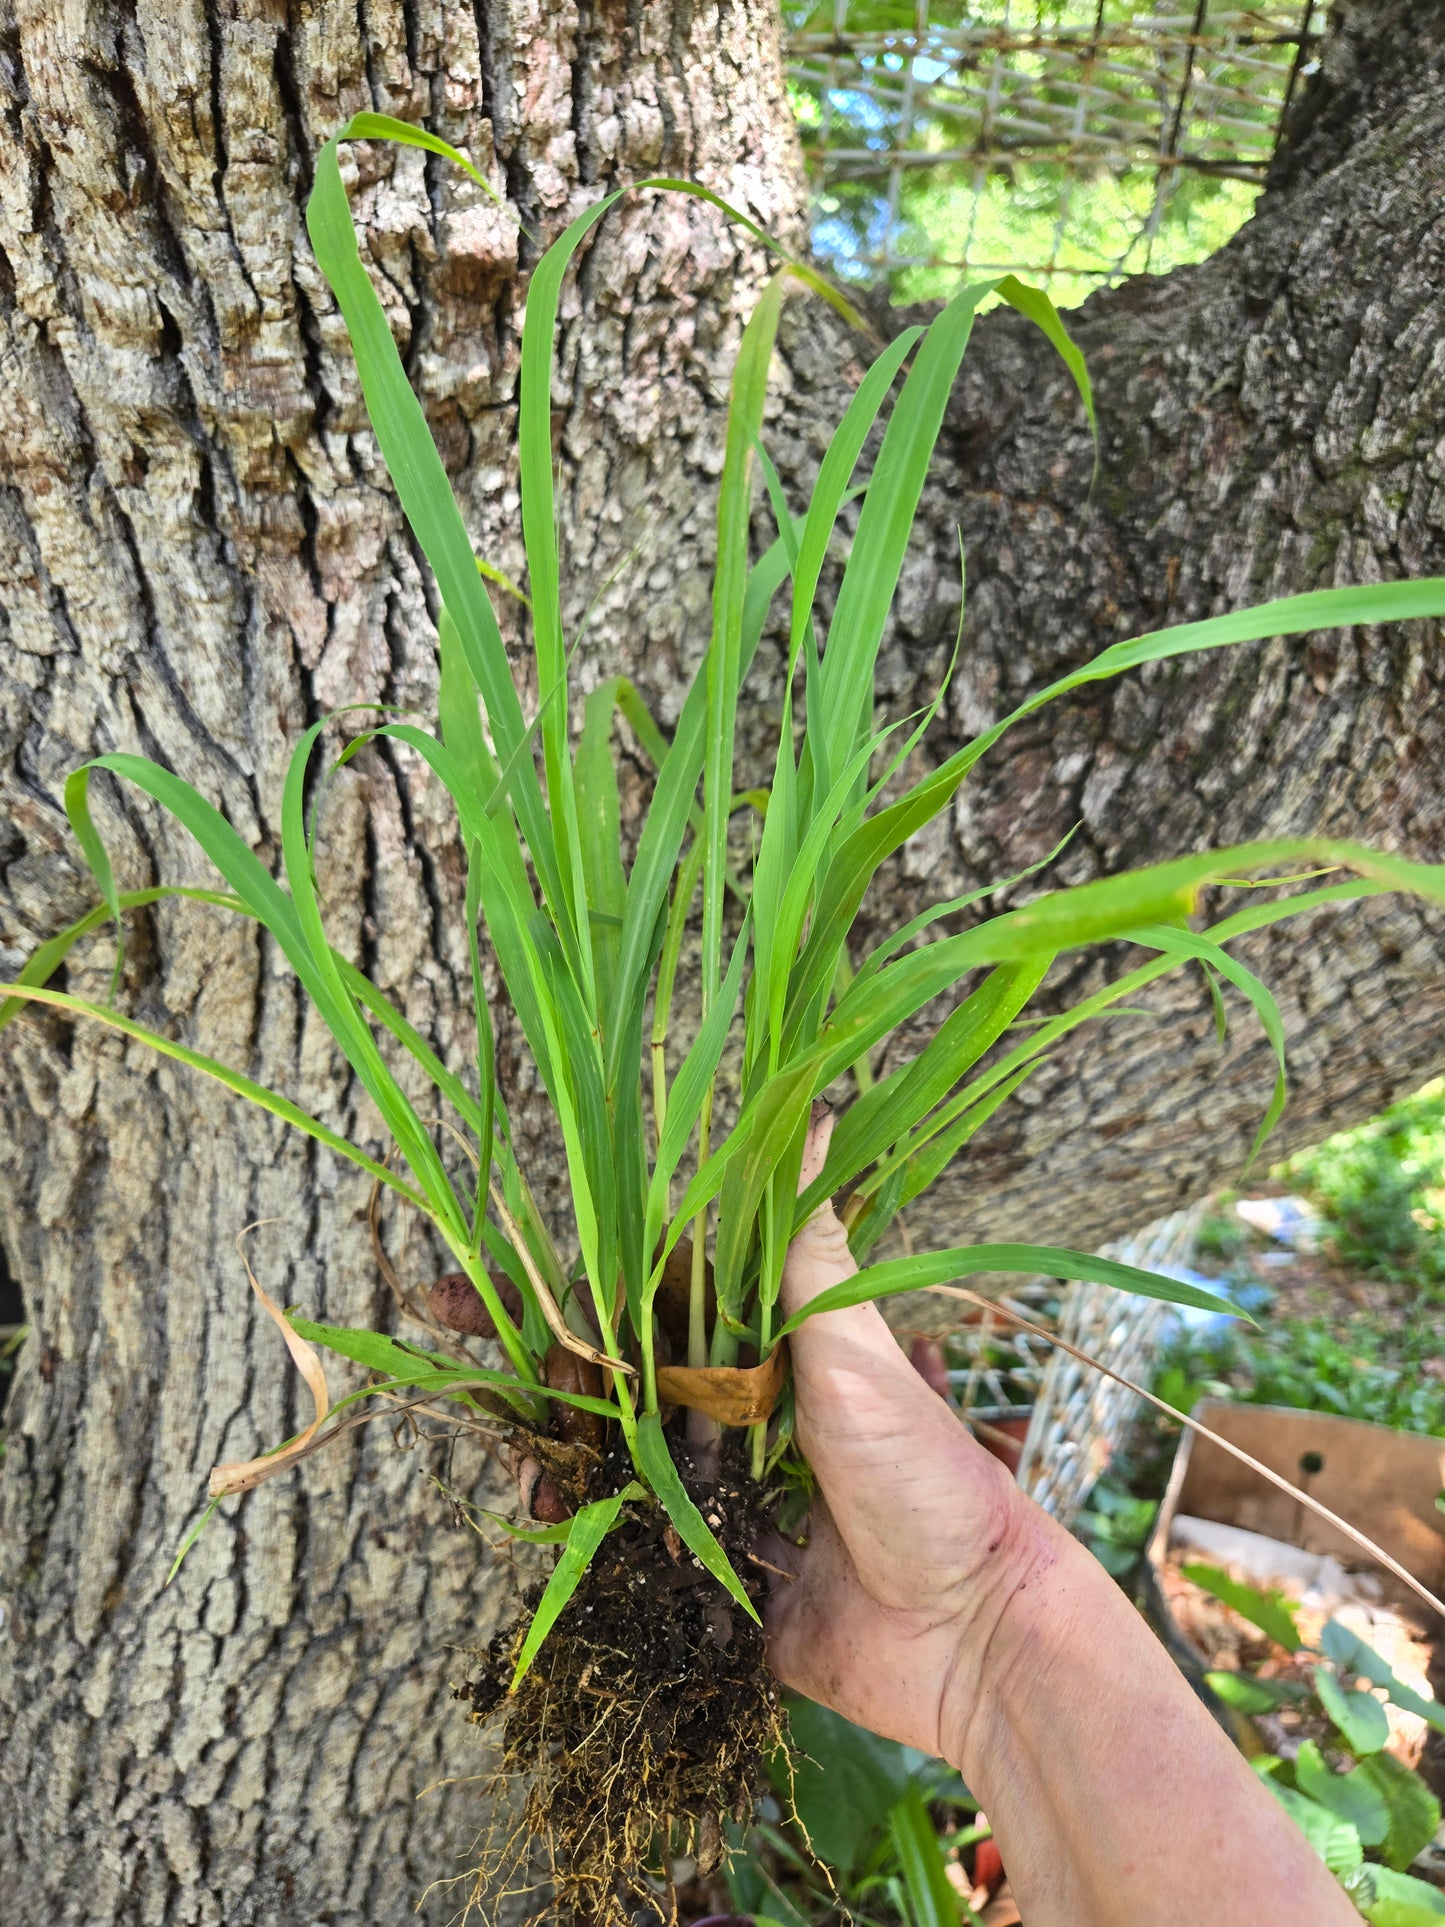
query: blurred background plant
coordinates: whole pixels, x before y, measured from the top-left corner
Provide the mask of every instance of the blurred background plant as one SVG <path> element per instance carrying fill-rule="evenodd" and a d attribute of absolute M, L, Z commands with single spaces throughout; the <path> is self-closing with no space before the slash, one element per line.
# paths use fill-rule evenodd
<path fill-rule="evenodd" d="M 1379 1117 L 1299 1153 L 1273 1170 L 1273 1189 L 1296 1194 L 1318 1215 L 1302 1245 L 1280 1244 L 1249 1228 L 1236 1209 L 1233 1194 L 1223 1194 L 1201 1228 L 1196 1262 L 1233 1287 L 1265 1293 L 1272 1311 L 1258 1332 L 1217 1324 L 1183 1325 L 1165 1354 L 1154 1386 L 1159 1395 L 1186 1412 L 1204 1394 L 1316 1410 L 1445 1437 L 1445 1341 L 1439 1313 L 1445 1293 L 1445 1079 L 1435 1079 Z"/>
<path fill-rule="evenodd" d="M 1369 1123 L 1337 1135 L 1312 1150 L 1299 1153 L 1278 1169 L 1280 1178 L 1306 1194 L 1327 1219 L 1329 1243 L 1340 1263 L 1366 1274 L 1409 1286 L 1425 1296 L 1445 1289 L 1445 1078 L 1439 1078 Z"/>

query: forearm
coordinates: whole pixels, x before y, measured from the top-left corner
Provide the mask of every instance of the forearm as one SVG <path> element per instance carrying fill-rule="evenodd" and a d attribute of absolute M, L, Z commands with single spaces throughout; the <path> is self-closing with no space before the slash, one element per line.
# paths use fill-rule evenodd
<path fill-rule="evenodd" d="M 1258 1927 L 1349 1927 L 1357 1913 L 1298 1830 L 1257 1781 L 1119 1588 L 1084 1548 L 1030 1506 L 1021 1528 L 1012 1584 L 991 1629 L 964 1640 L 945 1727 L 951 1756 L 988 1813 L 1027 1927 Z"/>

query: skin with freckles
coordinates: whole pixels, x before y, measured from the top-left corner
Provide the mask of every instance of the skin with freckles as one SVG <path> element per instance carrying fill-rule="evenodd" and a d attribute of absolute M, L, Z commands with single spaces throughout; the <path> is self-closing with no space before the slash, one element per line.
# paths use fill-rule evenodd
<path fill-rule="evenodd" d="M 779 1584 L 769 1619 L 769 1659 L 784 1682 L 872 1730 L 945 1758 L 960 1770 L 990 1817 L 1026 1927 L 1359 1927 L 1356 1911 L 1311 1848 L 1205 1711 L 1149 1629 L 1093 1556 L 1030 1501 L 905 1358 L 875 1305 L 863 1305 L 811 1318 L 791 1339 L 799 1440 L 817 1476 L 821 1495 L 793 1581 Z M 792 1243 L 782 1285 L 788 1315 L 856 1269 L 841 1223 L 825 1203 Z M 814 1123 L 799 1190 L 823 1168 L 832 1114 Z"/>

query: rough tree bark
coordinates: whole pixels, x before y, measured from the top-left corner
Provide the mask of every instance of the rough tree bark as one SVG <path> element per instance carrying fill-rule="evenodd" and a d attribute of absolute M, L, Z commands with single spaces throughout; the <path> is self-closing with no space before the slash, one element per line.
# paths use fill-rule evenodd
<path fill-rule="evenodd" d="M 695 172 L 787 231 L 802 204 L 770 5 L 401 4 L 0 0 L 8 127 L 0 157 L 0 377 L 6 388 L 0 497 L 0 963 L 90 903 L 58 804 L 64 773 L 99 748 L 141 748 L 197 782 L 268 857 L 287 748 L 320 709 L 362 697 L 426 708 L 435 691 L 428 588 L 368 437 L 337 319 L 299 224 L 315 145 L 360 106 L 427 120 L 485 164 L 530 233 L 545 237 L 605 186 L 657 169 Z M 232 1240 L 248 1219 L 275 1218 L 251 1247 L 272 1293 L 348 1323 L 385 1317 L 352 1175 L 180 1073 L 92 1029 L 28 1016 L 3 1037 L 3 1241 L 35 1331 L 16 1378 L 0 1502 L 0 1829 L 10 1917 L 40 1922 L 400 1923 L 428 1880 L 460 1868 L 478 1822 L 474 1788 L 421 1789 L 482 1765 L 446 1695 L 447 1649 L 483 1637 L 506 1590 L 409 1455 L 366 1433 L 218 1519 L 175 1588 L 157 1586 L 214 1459 L 246 1456 L 294 1428 L 294 1398 L 273 1333 L 253 1312 Z M 1445 559 L 1442 60 L 1417 9 L 1379 0 L 1345 6 L 1259 216 L 1213 263 L 1094 300 L 1077 327 L 1101 392 L 1106 472 L 1091 514 L 1077 414 L 1045 353 L 1007 317 L 988 320 L 951 418 L 883 672 L 886 703 L 907 707 L 940 671 L 957 614 L 956 524 L 969 542 L 970 626 L 940 743 L 1119 634 L 1321 582 L 1440 569 Z M 1018 868 L 1082 818 L 1065 876 L 1238 835 L 1322 826 L 1440 855 L 1443 670 L 1437 632 L 1323 637 L 1141 676 L 1020 737 L 933 836 L 905 852 L 880 897 L 891 904 Z M 709 492 L 719 459 L 719 392 L 760 265 L 706 212 L 640 203 L 602 228 L 565 325 L 559 455 L 573 620 L 628 554 L 589 634 L 586 670 L 631 666 L 669 718 L 706 637 Z M 1246 1025 L 1219 1058 L 1200 997 L 1181 987 L 1148 1032 L 1101 1027 L 914 1223 L 917 1238 L 1027 1228 L 1088 1242 L 1234 1170 L 1267 1085 Z M 534 246 L 481 195 L 428 160 L 360 149 L 356 201 L 372 260 L 483 554 L 518 573 L 511 407 L 518 317 Z M 1297 1044 L 1296 1136 L 1369 1109 L 1438 1066 L 1445 1023 L 1437 918 L 1374 903 L 1257 946 Z M 445 816 L 405 759 L 374 754 L 328 792 L 322 821 L 332 928 L 459 1061 L 468 1051 L 458 863 Z M 249 1069 L 364 1137 L 376 1126 L 266 947 L 218 914 L 188 906 L 134 918 L 122 997 L 139 1016 Z M 810 305 L 786 322 L 772 438 L 788 477 L 803 482 L 857 369 L 857 348 Z M 107 792 L 105 824 L 131 882 L 202 878 L 194 850 L 135 798 Z M 73 960 L 71 986 L 103 990 L 111 951 L 99 940 Z M 772 667 L 765 657 L 748 755 L 765 742 Z M 504 1052 L 503 1071 L 527 1127 L 526 1065 Z M 471 1492 L 486 1470 L 459 1453 L 451 1480 Z"/>
<path fill-rule="evenodd" d="M 654 6 L 201 0 L 19 0 L 0 15 L 9 117 L 3 153 L 4 451 L 0 567 L 8 629 L 0 678 L 5 962 L 91 898 L 58 807 L 64 772 L 103 745 L 151 752 L 198 784 L 269 858 L 287 749 L 320 710 L 362 697 L 426 709 L 435 702 L 434 633 L 423 576 L 370 439 L 341 325 L 307 248 L 301 216 L 316 146 L 361 107 L 428 121 L 488 169 L 511 212 L 421 154 L 359 150 L 356 206 L 391 310 L 484 554 L 519 575 L 511 399 L 531 234 L 549 236 L 608 184 L 659 170 L 699 176 L 797 239 L 800 185 L 769 0 Z M 296 1405 L 274 1332 L 252 1307 L 233 1241 L 248 1220 L 270 1218 L 251 1255 L 273 1294 L 351 1324 L 388 1316 L 365 1231 L 366 1186 L 255 1115 L 97 1031 L 24 1019 L 5 1040 L 4 1239 L 34 1330 L 11 1399 L 4 1491 L 3 1907 L 17 1927 L 66 1922 L 401 1923 L 429 1881 L 461 1872 L 481 1819 L 476 1785 L 424 1788 L 487 1765 L 447 1692 L 456 1648 L 484 1642 L 513 1587 L 422 1476 L 445 1460 L 358 1434 L 307 1479 L 268 1486 L 210 1534 L 170 1592 L 159 1585 L 216 1457 L 246 1457 L 297 1429 Z M 563 347 L 561 446 L 576 625 L 594 589 L 640 541 L 643 553 L 594 620 L 599 647 L 649 659 L 654 684 L 677 688 L 706 642 L 708 507 L 718 466 L 716 392 L 759 284 L 759 263 L 711 212 L 656 198 L 618 212 L 590 250 Z M 461 874 L 452 832 L 415 772 L 382 755 L 330 792 L 324 830 L 332 920 L 420 1024 L 468 1055 Z M 122 998 L 371 1137 L 337 1060 L 254 934 L 218 915 L 139 918 Z M 112 791 L 107 820 L 129 879 L 200 877 L 205 865 L 161 817 Z M 104 992 L 105 944 L 77 960 L 70 981 Z M 474 1496 L 482 1468 L 460 1451 L 449 1477 Z M 450 1919 L 460 1898 L 439 1893 L 424 1917 Z"/>

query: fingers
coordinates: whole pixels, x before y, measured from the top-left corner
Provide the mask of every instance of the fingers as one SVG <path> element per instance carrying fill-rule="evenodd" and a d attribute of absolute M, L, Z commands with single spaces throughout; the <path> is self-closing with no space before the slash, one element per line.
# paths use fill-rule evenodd
<path fill-rule="evenodd" d="M 791 1338 L 794 1373 L 799 1395 L 799 1425 L 811 1457 L 826 1487 L 829 1479 L 829 1440 L 840 1426 L 846 1428 L 849 1408 L 855 1405 L 864 1387 L 873 1394 L 862 1402 L 876 1405 L 876 1394 L 885 1388 L 884 1403 L 904 1425 L 912 1400 L 928 1396 L 910 1368 L 876 1306 L 867 1303 L 814 1315 Z M 847 1232 L 826 1198 L 795 1236 L 787 1253 L 780 1292 L 789 1317 L 833 1286 L 856 1275 L 858 1267 L 848 1245 Z M 824 1168 L 835 1119 L 831 1105 L 815 1104 L 800 1170 L 799 1193 L 805 1192 Z"/>

